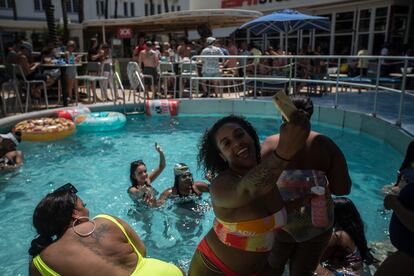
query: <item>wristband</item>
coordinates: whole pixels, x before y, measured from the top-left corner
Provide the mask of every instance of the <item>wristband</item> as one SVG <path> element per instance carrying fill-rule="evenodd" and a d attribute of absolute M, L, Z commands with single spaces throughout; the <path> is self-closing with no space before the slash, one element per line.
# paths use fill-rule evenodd
<path fill-rule="evenodd" d="M 291 160 L 292 159 L 287 159 L 282 157 L 278 154 L 276 150 L 274 150 L 273 153 L 277 158 L 281 160 L 286 162 L 290 162 Z"/>

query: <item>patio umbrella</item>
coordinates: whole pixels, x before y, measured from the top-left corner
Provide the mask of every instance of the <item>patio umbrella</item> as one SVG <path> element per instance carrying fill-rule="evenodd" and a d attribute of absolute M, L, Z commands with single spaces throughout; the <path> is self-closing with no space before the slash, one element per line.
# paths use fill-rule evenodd
<path fill-rule="evenodd" d="M 318 29 L 329 31 L 330 29 L 330 23 L 329 19 L 324 17 L 307 15 L 294 10 L 288 9 L 284 9 L 279 11 L 266 15 L 259 17 L 244 24 L 237 29 L 242 30 L 247 30 L 258 36 L 258 35 L 265 34 L 272 32 L 281 32 L 285 34 L 286 38 L 286 50 L 287 48 L 287 40 L 288 34 L 299 30 L 303 30 Z"/>

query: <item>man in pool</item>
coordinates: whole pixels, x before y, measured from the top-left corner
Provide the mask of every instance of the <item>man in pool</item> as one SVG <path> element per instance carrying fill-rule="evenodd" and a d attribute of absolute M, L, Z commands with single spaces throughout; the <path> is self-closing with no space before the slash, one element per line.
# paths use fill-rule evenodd
<path fill-rule="evenodd" d="M 290 159 L 289 163 L 277 180 L 277 184 L 287 209 L 288 224 L 276 233 L 275 241 L 269 259 L 274 275 L 282 275 L 285 265 L 289 260 L 289 266 L 290 275 L 297 276 L 313 275 L 322 254 L 331 237 L 333 222 L 333 205 L 331 194 L 338 195 L 346 195 L 350 193 L 352 183 L 348 171 L 346 160 L 341 150 L 331 139 L 319 133 L 311 131 L 304 146 Z M 324 191 L 323 198 L 326 208 L 322 209 L 325 218 L 320 224 L 315 222 L 312 218 L 313 199 L 311 190 L 313 186 L 318 186 Z M 305 112 L 309 120 L 313 113 L 313 104 L 310 97 L 296 96 L 290 98 L 297 109 Z M 281 136 L 277 134 L 267 138 L 262 145 L 261 150 L 262 159 L 270 156 L 278 146 Z"/>
<path fill-rule="evenodd" d="M 23 164 L 23 153 L 17 150 L 17 147 L 21 141 L 21 133 L 19 132 L 14 133 L 0 134 L 0 170 L 6 169 L 10 169 L 15 168 Z"/>
<path fill-rule="evenodd" d="M 160 159 L 159 166 L 149 174 L 147 172 L 147 168 L 143 160 L 139 160 L 135 161 L 130 164 L 130 175 L 131 185 L 128 189 L 128 193 L 134 201 L 142 201 L 146 203 L 151 206 L 153 201 L 155 201 L 156 191 L 152 186 L 152 182 L 161 174 L 165 167 L 165 157 L 162 149 L 157 142 L 155 143 L 155 150 L 159 153 Z"/>
<path fill-rule="evenodd" d="M 162 205 L 167 199 L 172 197 L 175 198 L 188 198 L 199 197 L 204 192 L 209 192 L 209 184 L 202 181 L 194 181 L 192 174 L 188 166 L 184 163 L 176 163 L 173 169 L 175 178 L 174 182 L 174 186 L 167 189 L 160 195 L 160 198 L 155 202 L 156 206 Z"/>

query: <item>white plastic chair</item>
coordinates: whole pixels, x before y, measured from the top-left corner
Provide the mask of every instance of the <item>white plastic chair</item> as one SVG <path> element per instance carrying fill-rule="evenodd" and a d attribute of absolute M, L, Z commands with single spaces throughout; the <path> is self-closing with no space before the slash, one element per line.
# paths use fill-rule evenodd
<path fill-rule="evenodd" d="M 183 79 L 190 79 L 193 77 L 198 77 L 198 75 L 197 64 L 195 63 L 186 62 L 181 64 L 181 70 L 179 88 L 179 99 L 180 97 L 181 99 L 184 88 L 183 85 Z"/>
<path fill-rule="evenodd" d="M 162 77 L 164 80 L 164 94 L 165 98 L 167 98 L 168 88 L 168 79 L 173 78 L 174 80 L 174 99 L 176 96 L 176 87 L 177 77 L 174 71 L 174 67 L 173 63 L 169 62 L 163 62 L 159 64 L 159 69 L 160 75 L 158 83 L 158 87 L 162 87 L 160 86 Z"/>
<path fill-rule="evenodd" d="M 48 109 L 48 96 L 47 91 L 46 82 L 42 80 L 27 80 L 22 68 L 20 65 L 16 65 L 18 69 L 18 73 L 26 85 L 26 97 L 25 112 L 27 112 L 28 111 L 29 101 L 31 101 L 31 85 L 34 84 L 41 84 L 43 89 L 45 101 L 46 109 Z"/>

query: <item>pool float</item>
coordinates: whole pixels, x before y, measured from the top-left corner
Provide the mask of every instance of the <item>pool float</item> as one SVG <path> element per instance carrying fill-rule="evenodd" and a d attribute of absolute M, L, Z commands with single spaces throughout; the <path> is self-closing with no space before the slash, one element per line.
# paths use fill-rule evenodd
<path fill-rule="evenodd" d="M 93 113 L 82 114 L 77 116 L 74 121 L 78 130 L 87 132 L 104 131 L 111 131 L 122 128 L 126 123 L 126 117 L 122 113 L 116 112 L 91 112 Z"/>
<path fill-rule="evenodd" d="M 56 111 L 57 117 L 61 118 L 65 118 L 73 121 L 75 117 L 82 114 L 86 114 L 91 112 L 89 108 L 80 104 L 78 106 L 72 107 L 67 108 L 59 110 Z"/>
<path fill-rule="evenodd" d="M 22 134 L 22 140 L 27 141 L 51 141 L 63 139 L 68 136 L 75 132 L 75 126 L 73 122 L 67 119 L 63 118 L 39 118 L 37 119 L 31 119 L 20 122 L 14 126 L 13 132 L 20 131 Z"/>
<path fill-rule="evenodd" d="M 175 116 L 178 115 L 178 111 L 179 101 L 177 100 L 150 100 L 146 101 L 146 114 L 150 116 L 159 115 Z"/>

